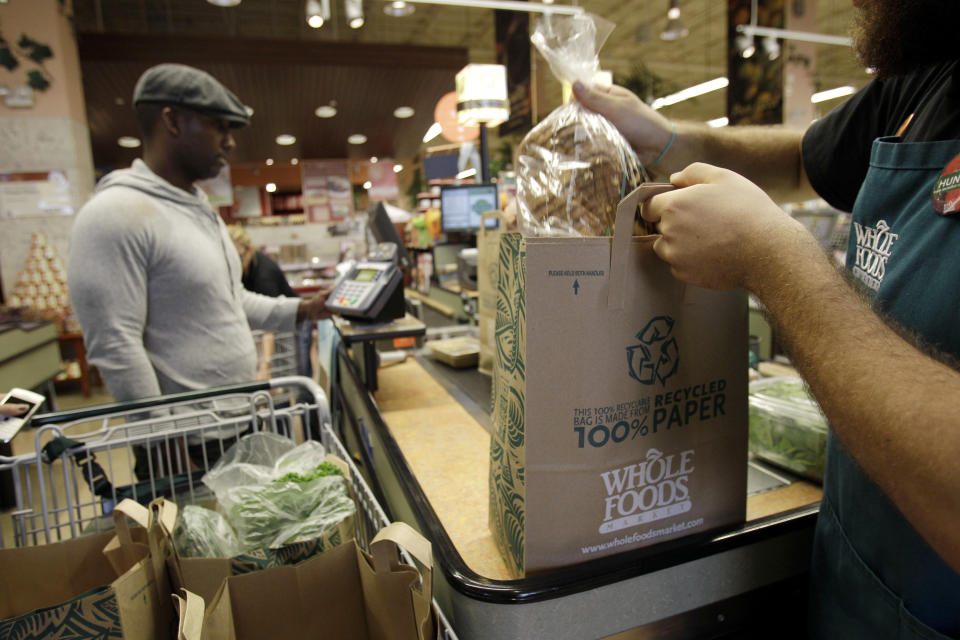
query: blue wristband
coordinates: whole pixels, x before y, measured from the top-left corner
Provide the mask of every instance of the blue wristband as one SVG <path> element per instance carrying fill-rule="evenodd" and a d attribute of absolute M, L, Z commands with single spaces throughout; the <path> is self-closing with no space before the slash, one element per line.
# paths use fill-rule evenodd
<path fill-rule="evenodd" d="M 671 122 L 672 129 L 672 133 L 668 143 L 666 146 L 656 159 L 651 164 L 647 165 L 647 168 L 652 168 L 658 164 L 665 156 L 672 146 L 676 138 L 676 128 L 675 123 Z"/>

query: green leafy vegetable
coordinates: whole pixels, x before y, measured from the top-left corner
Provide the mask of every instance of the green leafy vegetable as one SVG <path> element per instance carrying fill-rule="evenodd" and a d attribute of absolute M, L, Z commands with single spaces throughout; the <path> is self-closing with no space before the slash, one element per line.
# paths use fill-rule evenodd
<path fill-rule="evenodd" d="M 307 474 L 302 474 L 294 472 L 290 472 L 279 478 L 274 480 L 274 482 L 308 482 L 316 478 L 334 475 L 343 475 L 341 470 L 337 466 L 330 462 L 324 462 L 319 465 L 311 472 Z"/>
<path fill-rule="evenodd" d="M 801 379 L 782 378 L 778 379 L 762 380 L 751 386 L 749 401 L 749 437 L 750 451 L 760 458 L 814 480 L 822 480 L 825 460 L 827 429 L 826 421 L 815 402 L 811 399 Z"/>

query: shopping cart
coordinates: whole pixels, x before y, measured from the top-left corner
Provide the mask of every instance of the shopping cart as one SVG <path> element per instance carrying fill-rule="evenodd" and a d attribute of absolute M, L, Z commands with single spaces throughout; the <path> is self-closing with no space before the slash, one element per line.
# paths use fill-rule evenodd
<path fill-rule="evenodd" d="M 289 376 L 266 381 L 42 415 L 33 418 L 35 453 L 0 458 L 0 472 L 12 484 L 15 508 L 0 515 L 4 525 L 0 531 L 0 548 L 10 536 L 15 547 L 43 544 L 113 529 L 112 509 L 121 500 L 128 497 L 145 504 L 160 496 L 183 505 L 211 503 L 213 496 L 200 479 L 237 438 L 254 431 L 274 433 L 299 443 L 307 439 L 319 440 L 326 451 L 343 459 L 349 467 L 349 481 L 358 505 L 356 540 L 366 550 L 377 531 L 390 521 L 332 429 L 325 393 L 309 377 Z M 438 639 L 456 640 L 456 635 L 434 601 L 438 622 Z M 403 552 L 403 560 L 412 565 L 414 561 Z"/>

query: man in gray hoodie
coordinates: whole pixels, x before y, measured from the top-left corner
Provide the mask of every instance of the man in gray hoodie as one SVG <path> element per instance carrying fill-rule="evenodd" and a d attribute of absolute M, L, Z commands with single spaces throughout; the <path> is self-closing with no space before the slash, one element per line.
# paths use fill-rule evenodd
<path fill-rule="evenodd" d="M 80 321 L 90 362 L 97 366 L 115 400 L 122 401 L 254 380 L 258 358 L 250 329 L 293 331 L 297 321 L 327 317 L 324 292 L 310 299 L 274 298 L 253 293 L 243 288 L 241 263 L 223 221 L 194 182 L 218 175 L 235 143 L 231 130 L 249 123 L 246 108 L 238 98 L 209 74 L 183 65 L 163 64 L 145 71 L 134 90 L 134 103 L 143 137 L 143 158 L 134 161 L 132 168 L 111 172 L 98 183 L 94 197 L 79 211 L 72 230 L 67 277 L 73 306 Z"/>

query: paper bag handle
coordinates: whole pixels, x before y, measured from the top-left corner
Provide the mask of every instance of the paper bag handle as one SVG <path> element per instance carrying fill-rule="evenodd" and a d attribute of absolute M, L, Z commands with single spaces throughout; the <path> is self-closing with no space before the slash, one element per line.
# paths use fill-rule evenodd
<path fill-rule="evenodd" d="M 674 185 L 667 183 L 644 183 L 627 195 L 619 204 L 617 208 L 610 258 L 610 273 L 608 295 L 608 309 L 622 309 L 624 303 L 625 275 L 627 271 L 627 264 L 628 248 L 633 235 L 633 224 L 637 207 L 645 201 L 655 195 L 675 189 Z"/>
<path fill-rule="evenodd" d="M 146 507 L 131 499 L 126 498 L 115 506 L 112 513 L 116 534 L 122 546 L 130 546 L 133 542 L 129 525 L 128 518 L 132 520 L 137 524 L 145 529 L 149 527 L 149 512 Z"/>
<path fill-rule="evenodd" d="M 503 231 L 503 226 L 504 220 L 502 212 L 498 210 L 492 210 L 481 213 L 481 223 L 479 233 L 480 237 L 491 231 L 486 228 L 486 220 L 491 219 L 497 219 L 499 222 L 497 231 Z"/>
<path fill-rule="evenodd" d="M 173 532 L 176 524 L 178 509 L 176 503 L 158 497 L 150 503 L 149 511 L 150 519 L 148 530 L 148 538 L 152 561 L 155 571 L 161 571 L 168 568 L 172 589 L 180 589 L 183 585 L 183 575 L 179 556 L 176 551 L 173 539 Z"/>
<path fill-rule="evenodd" d="M 178 617 L 178 623 L 177 640 L 201 640 L 205 605 L 203 598 L 185 589 L 181 589 L 182 597 L 176 593 L 171 595 Z"/>
<path fill-rule="evenodd" d="M 430 542 L 410 526 L 403 522 L 394 522 L 379 530 L 370 545 L 371 553 L 374 557 L 375 565 L 382 566 L 387 563 L 392 569 L 396 569 L 399 563 L 392 545 L 377 544 L 386 541 L 391 542 L 407 551 L 420 565 L 422 598 L 412 598 L 419 634 L 423 637 L 424 631 L 431 618 L 433 566 L 432 548 Z"/>

